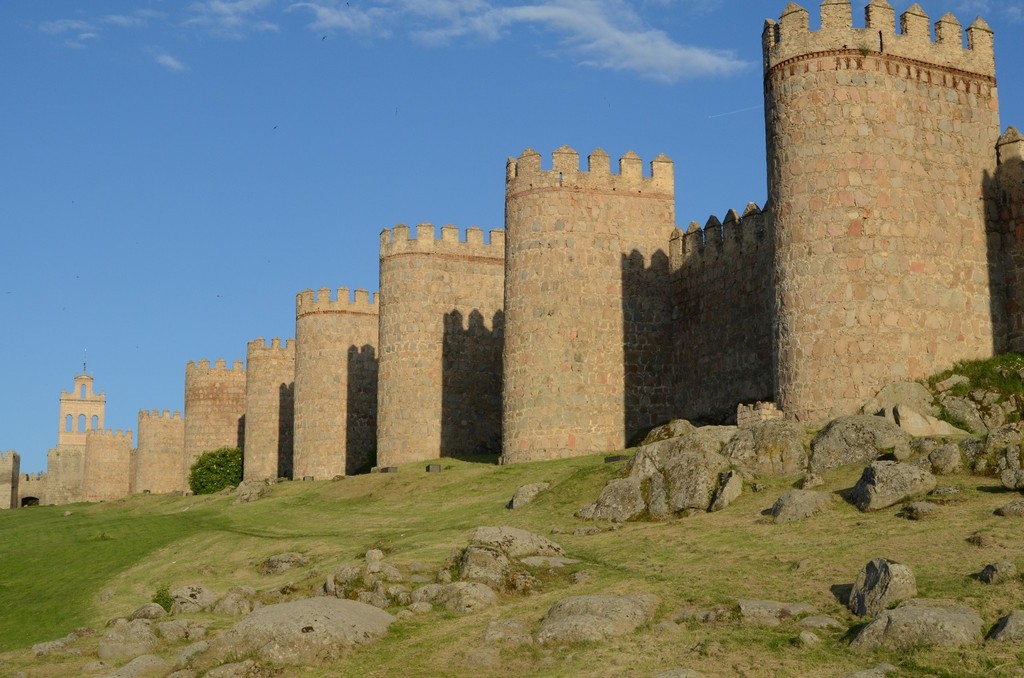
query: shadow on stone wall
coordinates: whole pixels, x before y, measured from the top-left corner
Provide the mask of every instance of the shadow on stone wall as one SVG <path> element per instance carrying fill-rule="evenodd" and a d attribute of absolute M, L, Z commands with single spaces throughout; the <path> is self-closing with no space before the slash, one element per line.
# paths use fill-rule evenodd
<path fill-rule="evenodd" d="M 245 413 L 239 417 L 237 427 L 237 445 L 238 449 L 244 450 L 245 436 Z"/>
<path fill-rule="evenodd" d="M 495 312 L 489 329 L 481 312 L 475 309 L 469 313 L 467 324 L 462 312 L 455 310 L 445 314 L 442 356 L 442 394 L 440 440 L 441 456 L 492 463 L 501 452 L 502 420 L 501 398 L 502 394 L 502 355 L 504 332 L 504 312 Z"/>
<path fill-rule="evenodd" d="M 625 435 L 627 442 L 638 433 L 670 419 L 674 410 L 672 355 L 672 313 L 670 291 L 669 255 L 660 250 L 653 253 L 648 267 L 641 252 L 634 250 L 621 258 L 624 368 L 624 419 Z"/>
<path fill-rule="evenodd" d="M 988 258 L 988 278 L 990 293 L 990 305 L 993 322 L 993 342 L 996 353 L 1009 351 L 1024 352 L 1024 160 L 1016 157 L 1002 158 L 994 174 L 985 171 L 982 182 L 984 192 Z"/>
<path fill-rule="evenodd" d="M 279 389 L 277 476 L 291 478 L 293 471 L 294 445 L 294 382 L 280 384 Z"/>
<path fill-rule="evenodd" d="M 370 345 L 354 346 L 348 348 L 347 373 L 347 395 L 345 469 L 346 476 L 369 472 L 376 463 L 376 437 L 377 415 L 378 369 L 379 362 L 374 347 Z"/>

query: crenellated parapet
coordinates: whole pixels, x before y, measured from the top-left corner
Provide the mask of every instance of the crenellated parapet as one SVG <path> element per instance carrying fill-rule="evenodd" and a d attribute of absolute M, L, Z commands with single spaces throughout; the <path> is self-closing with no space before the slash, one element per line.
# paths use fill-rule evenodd
<path fill-rule="evenodd" d="M 102 501 L 122 498 L 128 496 L 130 492 L 132 477 L 131 468 L 133 435 L 131 430 L 98 429 L 87 432 L 84 455 L 83 478 L 82 482 L 83 498 L 87 501 Z"/>
<path fill-rule="evenodd" d="M 723 257 L 730 259 L 741 256 L 750 247 L 757 247 L 763 244 L 768 233 L 765 215 L 755 203 L 749 203 L 741 215 L 734 209 L 730 209 L 722 220 L 712 214 L 702 228 L 695 222 L 691 222 L 685 232 L 677 228 L 671 236 L 669 250 L 673 270 L 677 271 L 684 266 L 714 265 Z"/>
<path fill-rule="evenodd" d="M 209 360 L 203 359 L 197 362 L 188 361 L 185 371 L 184 415 L 184 451 L 181 472 L 181 486 L 185 487 L 191 466 L 202 453 L 225 447 L 244 448 L 244 426 L 246 379 L 246 368 L 242 360 L 235 360 L 229 368 L 225 359 L 218 359 L 211 365 Z"/>
<path fill-rule="evenodd" d="M 242 360 L 235 360 L 230 369 L 227 366 L 225 359 L 221 358 L 215 360 L 212 366 L 208 359 L 203 358 L 198 361 L 189 361 L 186 366 L 186 374 L 190 371 L 197 372 L 239 372 L 244 374 L 245 370 L 244 364 Z"/>
<path fill-rule="evenodd" d="M 133 431 L 129 429 L 128 430 L 116 429 L 107 429 L 106 428 L 87 432 L 87 441 L 92 438 L 115 442 L 126 442 L 131 445 L 133 438 Z"/>
<path fill-rule="evenodd" d="M 156 409 L 151 410 L 140 410 L 138 414 L 140 422 L 144 420 L 147 421 L 161 420 L 170 421 L 184 421 L 179 410 L 171 411 L 167 409 L 162 410 Z"/>
<path fill-rule="evenodd" d="M 414 236 L 410 227 L 404 224 L 397 225 L 391 229 L 383 229 L 380 235 L 380 259 L 410 254 L 432 254 L 461 257 L 479 257 L 491 259 L 504 259 L 505 234 L 503 230 L 497 229 L 489 231 L 489 238 L 485 243 L 483 230 L 473 225 L 466 229 L 464 240 L 458 227 L 451 225 L 441 226 L 439 239 L 434 224 L 422 223 L 416 226 Z"/>
<path fill-rule="evenodd" d="M 274 354 L 284 355 L 294 352 L 294 340 L 289 338 L 282 345 L 282 340 L 276 337 L 271 340 L 269 344 L 264 338 L 260 337 L 248 342 L 247 349 L 247 356 L 267 354 L 273 355 Z"/>
<path fill-rule="evenodd" d="M 674 174 L 673 161 L 661 153 L 650 162 L 650 176 L 644 176 L 642 159 L 631 150 L 620 158 L 617 175 L 611 172 L 610 155 L 600 148 L 594 150 L 588 157 L 587 171 L 581 171 L 578 152 L 568 146 L 562 146 L 553 152 L 551 169 L 543 170 L 541 154 L 529 147 L 517 158 L 509 157 L 506 166 L 506 196 L 530 190 L 559 189 L 600 190 L 628 194 L 661 194 L 674 195 Z"/>
<path fill-rule="evenodd" d="M 356 289 L 352 295 L 348 287 L 340 287 L 333 298 L 331 288 L 321 288 L 316 292 L 310 289 L 305 290 L 297 294 L 296 301 L 296 319 L 319 314 L 346 314 L 375 315 L 379 313 L 377 293 L 370 294 L 366 289 Z"/>
<path fill-rule="evenodd" d="M 763 48 L 766 73 L 782 68 L 795 68 L 808 56 L 827 54 L 836 58 L 835 67 L 864 67 L 857 58 L 882 55 L 903 65 L 895 72 L 912 79 L 941 77 L 927 67 L 939 66 L 950 71 L 950 85 L 958 86 L 957 73 L 975 75 L 994 82 L 995 73 L 993 35 L 987 23 L 981 17 L 975 20 L 965 31 L 954 15 L 946 14 L 935 23 L 933 36 L 931 21 L 919 4 L 915 3 L 900 15 L 898 33 L 895 10 L 886 0 L 872 0 L 865 9 L 865 28 L 854 27 L 850 0 L 824 0 L 820 7 L 821 19 L 820 30 L 811 30 L 809 11 L 793 1 L 785 8 L 778 21 L 766 20 L 763 36 Z M 853 62 L 845 62 L 844 57 L 851 57 Z"/>

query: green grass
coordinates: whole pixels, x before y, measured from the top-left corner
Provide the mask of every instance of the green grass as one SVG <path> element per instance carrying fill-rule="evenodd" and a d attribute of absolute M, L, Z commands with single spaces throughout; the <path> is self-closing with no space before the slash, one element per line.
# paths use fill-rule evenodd
<path fill-rule="evenodd" d="M 95 639 L 79 641 L 86 652 L 82 657 L 52 656 L 41 663 L 23 648 L 87 624 L 101 631 L 106 619 L 127 614 L 151 600 L 161 585 L 201 584 L 220 592 L 243 583 L 265 591 L 288 584 L 301 596 L 310 595 L 337 564 L 358 562 L 368 548 L 383 548 L 389 562 L 403 567 L 418 561 L 440 569 L 453 549 L 466 545 L 471 529 L 485 524 L 523 527 L 557 540 L 580 564 L 564 572 L 537 572 L 540 587 L 528 595 L 503 594 L 497 607 L 462 617 L 440 611 L 395 623 L 387 637 L 375 646 L 354 651 L 340 666 L 282 670 L 281 676 L 435 676 L 439 675 L 650 676 L 673 667 L 691 667 L 707 675 L 836 676 L 887 661 L 900 667 L 900 675 L 1005 676 L 1020 661 L 1014 648 L 983 645 L 956 651 L 927 649 L 901 655 L 855 653 L 844 643 L 842 630 L 819 632 L 823 645 L 807 649 L 794 642 L 800 627 L 752 628 L 733 620 L 707 624 L 688 622 L 668 630 L 650 625 L 633 634 L 601 643 L 561 648 L 494 648 L 482 642 L 488 621 L 517 618 L 535 630 L 548 607 L 563 596 L 591 593 L 655 593 L 663 600 L 656 624 L 684 605 L 733 607 L 739 598 L 761 598 L 805 602 L 852 625 L 858 623 L 834 598 L 830 586 L 852 583 L 864 562 L 879 556 L 907 563 L 917 575 L 920 596 L 958 599 L 978 610 L 988 627 L 1024 598 L 1022 581 L 987 587 L 970 577 L 988 563 L 1024 552 L 1024 534 L 1016 523 L 992 515 L 992 510 L 1019 495 L 999 490 L 994 480 L 962 476 L 941 481 L 964 486 L 965 502 L 944 506 L 935 521 L 915 522 L 896 518 L 898 507 L 867 515 L 838 500 L 829 511 L 810 520 L 783 525 L 766 524 L 762 512 L 794 484 L 795 478 L 766 478 L 764 492 L 744 494 L 725 511 L 656 523 L 637 522 L 585 537 L 571 534 L 584 523 L 572 515 L 622 469 L 599 456 L 503 467 L 447 460 L 442 474 L 425 474 L 421 465 L 404 466 L 398 474 L 356 476 L 339 481 L 283 483 L 259 502 L 235 506 L 231 497 L 134 497 L 125 501 L 0 512 L 0 572 L 0 648 L 0 673 L 22 669 L 34 676 L 79 675 Z M 258 569 L 268 556 L 298 550 L 310 557 L 310 565 L 270 577 Z M 528 507 L 512 512 L 504 507 L 517 486 L 543 480 L 552 486 Z M 845 468 L 825 474 L 828 489 L 852 487 L 861 469 Z M 967 544 L 966 537 L 979 529 L 997 538 L 999 548 L 983 549 Z M 571 574 L 584 570 L 591 578 L 574 585 Z M 234 621 L 205 614 L 220 629 Z M 172 659 L 180 646 L 161 650 Z"/>
<path fill-rule="evenodd" d="M 1024 381 L 1018 373 L 1024 369 L 1024 355 L 1016 353 L 1005 353 L 986 360 L 974 360 L 957 362 L 952 368 L 927 378 L 929 385 L 934 385 L 956 374 L 968 377 L 971 382 L 956 386 L 948 392 L 961 397 L 976 389 L 996 392 L 1006 397 L 1024 393 Z"/>

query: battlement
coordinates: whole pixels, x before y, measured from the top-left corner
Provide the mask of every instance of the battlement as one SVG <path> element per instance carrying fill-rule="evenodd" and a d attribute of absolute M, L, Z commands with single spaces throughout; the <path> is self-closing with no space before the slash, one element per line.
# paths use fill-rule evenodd
<path fill-rule="evenodd" d="M 578 153 L 569 146 L 562 146 L 552 153 L 552 170 L 543 170 L 540 154 L 531 148 L 526 148 L 518 158 L 509 157 L 506 168 L 506 194 L 511 195 L 525 190 L 554 189 L 609 191 L 627 194 L 636 193 L 674 194 L 674 162 L 663 153 L 650 162 L 650 176 L 643 176 L 643 161 L 631 150 L 619 159 L 619 174 L 611 174 L 610 156 L 599 147 L 588 156 L 588 170 L 581 171 Z"/>
<path fill-rule="evenodd" d="M 998 160 L 1000 164 L 1004 163 L 1011 160 L 1017 160 L 1024 161 L 1024 137 L 1014 126 L 1010 126 L 1000 138 L 997 143 Z"/>
<path fill-rule="evenodd" d="M 20 455 L 16 451 L 10 450 L 4 451 L 0 450 L 0 461 L 7 463 L 18 461 L 20 461 Z"/>
<path fill-rule="evenodd" d="M 333 300 L 330 288 L 321 288 L 315 293 L 310 288 L 299 293 L 296 298 L 296 317 L 325 313 L 353 313 L 373 315 L 379 314 L 377 293 L 370 294 L 366 289 L 355 289 L 354 296 L 350 296 L 350 290 L 346 287 L 339 287 Z"/>
<path fill-rule="evenodd" d="M 733 209 L 728 210 L 723 221 L 713 214 L 702 229 L 697 222 L 691 222 L 685 232 L 678 228 L 674 230 L 669 243 L 670 258 L 674 271 L 683 265 L 714 260 L 721 256 L 734 256 L 750 245 L 764 241 L 766 233 L 765 213 L 754 203 L 749 203 L 741 215 Z"/>
<path fill-rule="evenodd" d="M 21 480 L 25 482 L 32 482 L 45 481 L 47 478 L 47 472 L 37 472 L 35 473 L 30 473 L 22 474 Z"/>
<path fill-rule="evenodd" d="M 101 429 L 87 431 L 86 436 L 87 441 L 92 438 L 99 438 L 107 440 L 126 441 L 130 444 L 133 438 L 133 434 L 132 430 L 128 430 L 116 429 L 117 430 L 103 428 Z"/>
<path fill-rule="evenodd" d="M 245 373 L 245 368 L 242 360 L 235 360 L 229 371 L 226 365 L 226 361 L 222 358 L 216 360 L 212 368 L 209 360 L 204 358 L 197 362 L 189 360 L 186 366 L 186 372 L 195 370 L 202 371 L 211 371 L 240 372 Z"/>
<path fill-rule="evenodd" d="M 441 227 L 441 237 L 437 239 L 434 224 L 422 223 L 416 226 L 415 237 L 411 237 L 410 228 L 404 224 L 397 225 L 391 229 L 383 229 L 380 235 L 380 258 L 413 253 L 433 253 L 475 257 L 504 258 L 505 234 L 504 230 L 496 229 L 489 231 L 489 242 L 484 242 L 484 231 L 475 225 L 466 229 L 463 241 L 459 227 L 451 225 Z"/>
<path fill-rule="evenodd" d="M 853 26 L 851 0 L 823 0 L 820 9 L 820 30 L 811 30 L 809 11 L 793 1 L 786 6 L 778 21 L 766 20 L 762 38 L 765 69 L 766 75 L 776 68 L 807 56 L 823 54 L 896 57 L 928 65 L 933 65 L 993 78 L 995 74 L 993 35 L 987 23 L 979 17 L 966 30 L 966 47 L 963 27 L 953 14 L 948 13 L 935 22 L 934 39 L 929 17 L 916 2 L 899 17 L 900 32 L 896 33 L 896 12 L 887 0 L 872 0 L 865 8 L 865 28 Z"/>
<path fill-rule="evenodd" d="M 180 410 L 175 410 L 172 414 L 169 410 L 165 409 L 162 412 L 157 409 L 150 410 L 139 410 L 139 421 L 144 420 L 155 419 L 177 421 L 182 421 L 183 419 Z"/>
<path fill-rule="evenodd" d="M 269 346 L 264 338 L 260 337 L 248 342 L 247 350 L 248 356 L 257 353 L 284 353 L 295 352 L 294 339 L 287 339 L 282 347 L 281 339 L 276 337 L 272 339 Z"/>

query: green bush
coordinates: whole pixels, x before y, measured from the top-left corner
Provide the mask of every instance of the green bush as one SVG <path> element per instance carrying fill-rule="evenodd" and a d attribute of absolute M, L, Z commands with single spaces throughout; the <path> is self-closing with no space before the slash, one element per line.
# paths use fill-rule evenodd
<path fill-rule="evenodd" d="M 169 589 L 169 585 L 165 584 L 159 586 L 151 601 L 160 605 L 165 611 L 170 612 L 174 602 L 174 599 L 171 595 Z"/>
<path fill-rule="evenodd" d="M 189 486 L 195 494 L 211 494 L 226 488 L 236 486 L 242 481 L 243 467 L 243 454 L 240 448 L 221 448 L 220 449 L 203 453 L 191 467 L 189 478 Z"/>

